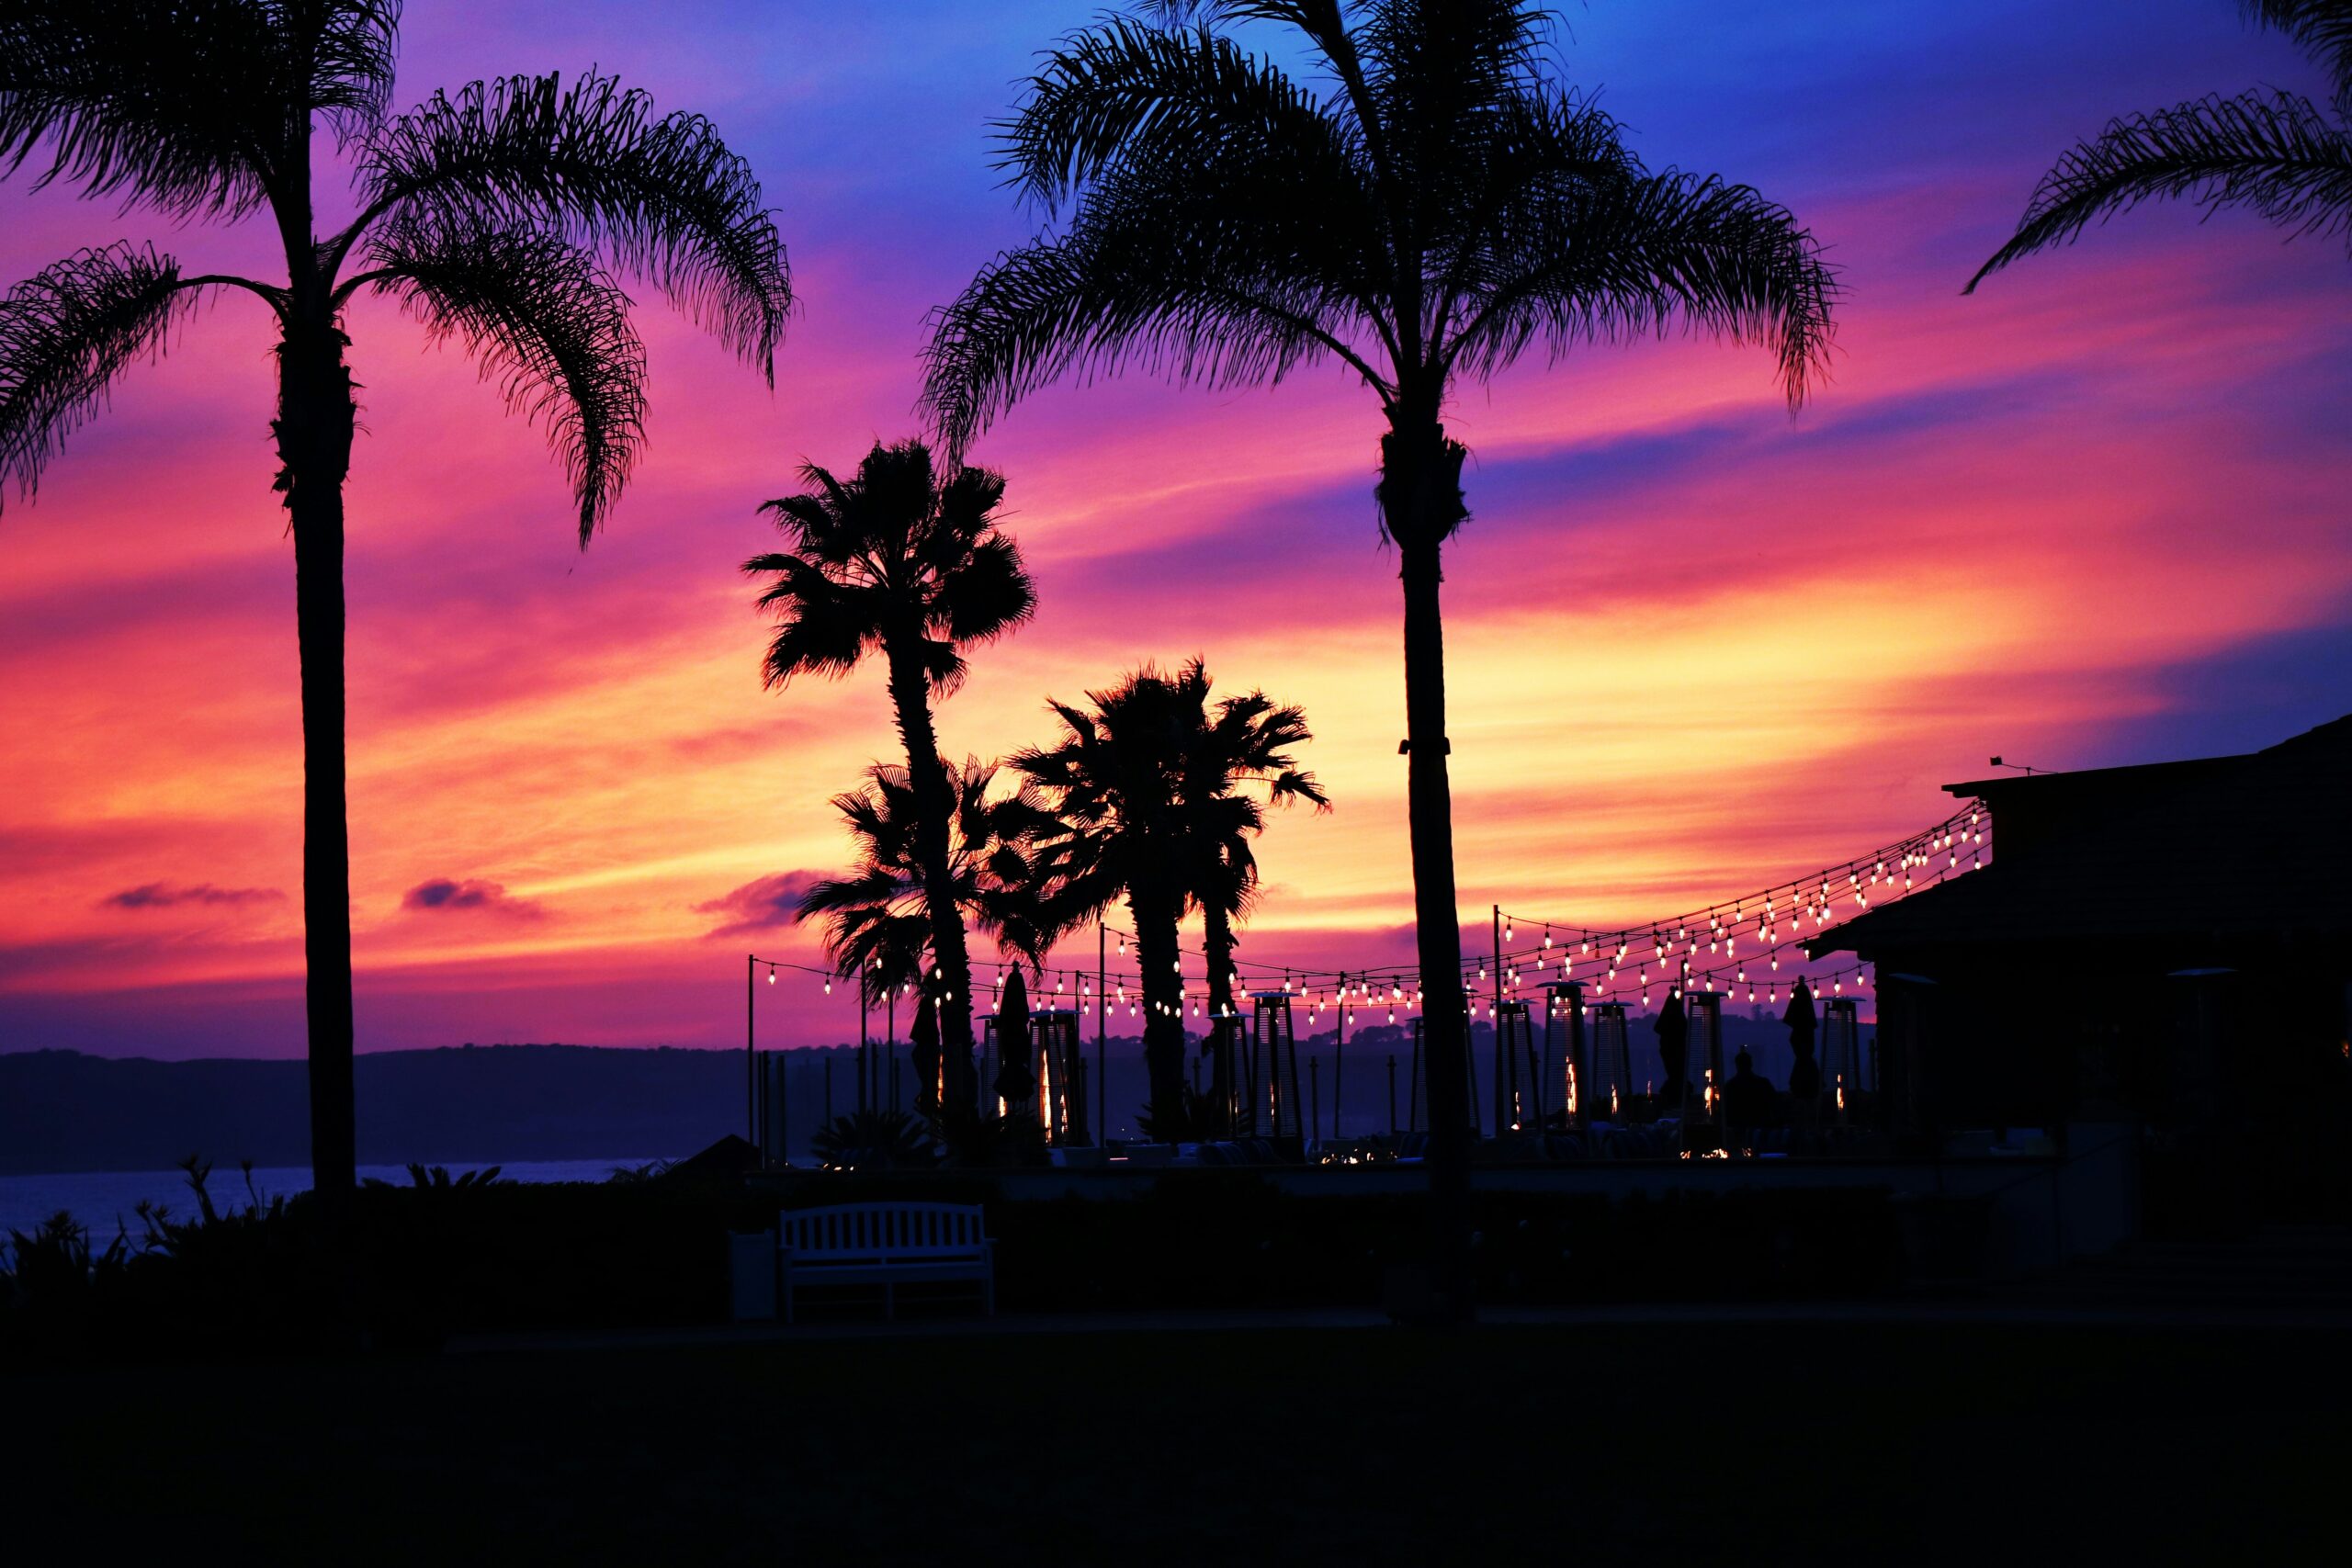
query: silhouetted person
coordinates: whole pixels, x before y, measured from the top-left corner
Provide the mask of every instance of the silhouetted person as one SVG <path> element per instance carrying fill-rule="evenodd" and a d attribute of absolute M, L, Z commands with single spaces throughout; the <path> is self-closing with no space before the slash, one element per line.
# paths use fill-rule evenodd
<path fill-rule="evenodd" d="M 1679 1114 L 1691 1090 L 1685 1076 L 1688 1057 L 1688 1021 L 1679 989 L 1671 989 L 1654 1023 L 1665 1079 L 1661 1089 L 1660 1112 Z"/>
<path fill-rule="evenodd" d="M 1722 1089 L 1721 1099 L 1725 1124 L 1732 1134 L 1729 1141 L 1736 1146 L 1755 1147 L 1758 1131 L 1771 1124 L 1776 1108 L 1773 1086 L 1755 1071 L 1751 1054 L 1743 1048 L 1735 1055 L 1733 1075 Z"/>

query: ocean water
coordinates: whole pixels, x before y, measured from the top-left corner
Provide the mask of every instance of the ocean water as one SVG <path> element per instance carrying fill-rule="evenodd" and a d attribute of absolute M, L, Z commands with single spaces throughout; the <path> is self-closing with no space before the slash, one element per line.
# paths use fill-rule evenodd
<path fill-rule="evenodd" d="M 141 1199 L 165 1204 L 177 1215 L 194 1215 L 198 1207 L 183 1171 L 173 1170 L 0 1176 L 0 1246 L 12 1229 L 29 1233 L 36 1224 L 63 1209 L 92 1229 L 94 1244 L 101 1246 L 113 1237 L 118 1218 L 136 1236 L 140 1226 L 132 1211 Z M 502 1166 L 501 1179 L 551 1183 L 605 1180 L 615 1168 L 637 1168 L 650 1162 L 650 1156 L 578 1160 L 518 1162 Z M 254 1168 L 253 1186 L 265 1198 L 307 1190 L 311 1184 L 309 1168 Z M 243 1175 L 232 1164 L 214 1168 L 207 1183 L 216 1206 L 224 1209 L 246 1201 Z M 405 1166 L 359 1166 L 359 1175 L 409 1186 L 411 1179 Z M 451 1163 L 451 1176 L 497 1162 Z"/>

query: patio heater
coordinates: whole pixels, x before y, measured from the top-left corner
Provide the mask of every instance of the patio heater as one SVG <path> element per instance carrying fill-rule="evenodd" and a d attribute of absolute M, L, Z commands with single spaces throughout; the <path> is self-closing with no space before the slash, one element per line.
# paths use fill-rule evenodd
<path fill-rule="evenodd" d="M 1847 1121 L 1850 1105 L 1863 1085 L 1864 1077 L 1857 999 L 1845 998 L 1829 999 L 1824 1006 L 1821 1049 L 1823 1087 L 1834 1095 L 1834 1115 L 1840 1124 Z"/>
<path fill-rule="evenodd" d="M 1496 1043 L 1499 1127 L 1508 1131 L 1540 1130 L 1543 1118 L 1540 1073 L 1530 1008 L 1525 999 L 1505 999 L 1498 1008 Z"/>
<path fill-rule="evenodd" d="M 1250 1079 L 1246 1070 L 1236 1071 L 1243 1066 L 1246 1021 L 1237 1011 L 1211 1019 L 1208 1037 L 1204 1048 L 1210 1061 L 1210 1102 L 1218 1109 L 1223 1136 L 1238 1136 L 1251 1121 L 1249 1085 Z"/>
<path fill-rule="evenodd" d="M 1611 1001 L 1595 1004 L 1591 1010 L 1591 1061 L 1603 1066 L 1616 1063 L 1623 1071 L 1622 1104 L 1615 1085 L 1611 1086 L 1609 1100 L 1601 1100 L 1602 1087 L 1597 1080 L 1591 1084 L 1592 1104 L 1587 1115 L 1617 1122 L 1628 1111 L 1634 1090 L 1630 1066 L 1630 1048 L 1626 1003 Z"/>
<path fill-rule="evenodd" d="M 1713 991 L 1686 992 L 1683 998 L 1688 1028 L 1688 1070 L 1702 1088 L 1709 1121 L 1720 1122 L 1722 1089 L 1726 1080 L 1722 1022 L 1723 993 Z"/>
<path fill-rule="evenodd" d="M 1080 1145 L 1087 1142 L 1085 1067 L 1076 1010 L 1065 1008 L 1042 1008 L 1030 1014 L 1035 1046 L 1037 1118 L 1051 1145 Z"/>
<path fill-rule="evenodd" d="M 1604 1051 L 1594 1011 L 1586 1001 L 1583 982 L 1555 982 L 1546 987 L 1548 1005 L 1544 1055 L 1550 1059 L 1556 1043 L 1564 1108 L 1569 1123 L 1617 1121 L 1636 1089 L 1631 1073 L 1621 1003 L 1620 1008 L 1612 1049 Z"/>
<path fill-rule="evenodd" d="M 1267 1112 L 1267 1134 L 1275 1138 L 1304 1139 L 1306 1107 L 1301 1096 L 1290 993 L 1284 990 L 1250 992 L 1252 1010 L 1247 1053 L 1252 1073 L 1249 1118 L 1254 1130 L 1257 1107 L 1262 1103 Z"/>

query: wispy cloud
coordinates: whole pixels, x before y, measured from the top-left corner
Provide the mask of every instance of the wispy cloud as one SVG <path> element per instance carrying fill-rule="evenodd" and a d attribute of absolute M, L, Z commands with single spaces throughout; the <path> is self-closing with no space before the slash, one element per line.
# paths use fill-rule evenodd
<path fill-rule="evenodd" d="M 114 892 L 100 901 L 100 907 L 137 910 L 190 906 L 238 906 L 280 901 L 286 897 L 280 889 L 266 887 L 220 887 L 209 883 L 183 885 L 156 881 Z"/>
<path fill-rule="evenodd" d="M 411 887 L 402 897 L 401 907 L 411 911 L 441 912 L 481 911 L 517 919 L 540 919 L 547 913 L 537 902 L 514 897 L 499 883 L 477 879 L 434 878 Z"/>
<path fill-rule="evenodd" d="M 792 928 L 799 902 L 808 890 L 830 874 L 808 870 L 795 870 L 764 876 L 739 886 L 718 898 L 695 905 L 695 912 L 729 917 L 725 922 L 705 932 L 707 941 Z"/>

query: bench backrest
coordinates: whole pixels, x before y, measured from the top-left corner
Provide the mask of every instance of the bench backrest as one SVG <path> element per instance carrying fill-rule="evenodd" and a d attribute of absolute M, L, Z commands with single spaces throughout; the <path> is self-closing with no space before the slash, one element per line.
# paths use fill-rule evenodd
<path fill-rule="evenodd" d="M 884 1259 L 972 1256 L 986 1248 L 982 1209 L 976 1205 L 900 1202 L 852 1204 L 786 1212 L 780 1217 L 779 1244 L 784 1250 L 804 1257 L 845 1259 Z"/>

